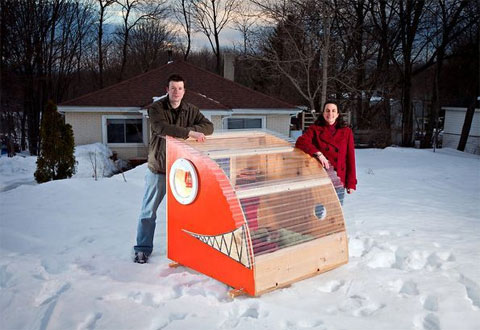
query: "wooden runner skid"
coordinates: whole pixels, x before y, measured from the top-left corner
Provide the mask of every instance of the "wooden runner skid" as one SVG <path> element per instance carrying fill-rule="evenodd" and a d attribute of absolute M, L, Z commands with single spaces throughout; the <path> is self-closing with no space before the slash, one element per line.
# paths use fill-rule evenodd
<path fill-rule="evenodd" d="M 246 295 L 246 292 L 242 289 L 230 289 L 228 292 L 228 296 L 233 299 L 236 297 L 244 295 Z"/>

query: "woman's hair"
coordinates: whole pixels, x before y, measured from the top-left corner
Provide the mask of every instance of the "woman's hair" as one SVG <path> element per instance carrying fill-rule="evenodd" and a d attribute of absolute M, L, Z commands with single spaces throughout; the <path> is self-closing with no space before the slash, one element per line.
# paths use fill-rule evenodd
<path fill-rule="evenodd" d="M 323 116 L 323 113 L 327 104 L 333 104 L 337 106 L 337 110 L 339 115 L 336 121 L 335 126 L 337 128 L 339 128 L 348 127 L 347 123 L 344 120 L 338 104 L 336 101 L 328 100 L 323 104 L 322 110 L 318 117 L 314 123 L 316 125 L 323 126 L 327 126 L 328 124 L 325 120 Z"/>

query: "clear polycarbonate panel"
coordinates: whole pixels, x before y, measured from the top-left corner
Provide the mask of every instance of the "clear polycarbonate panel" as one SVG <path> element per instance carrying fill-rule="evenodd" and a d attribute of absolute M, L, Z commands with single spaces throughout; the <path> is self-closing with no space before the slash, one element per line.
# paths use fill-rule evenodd
<path fill-rule="evenodd" d="M 196 149 L 208 155 L 210 158 L 215 159 L 228 157 L 231 155 L 249 154 L 262 151 L 264 149 L 284 149 L 286 150 L 293 147 L 293 141 L 284 139 L 281 135 L 277 134 L 276 135 L 266 131 L 252 131 L 248 130 L 244 131 L 236 130 L 234 131 L 229 131 L 217 132 L 210 136 L 208 136 L 205 142 L 199 143 L 191 139 L 186 140 L 186 143 Z"/>
<path fill-rule="evenodd" d="M 254 256 L 276 251 L 345 230 L 342 210 L 336 192 L 343 193 L 343 186 L 333 169 L 326 171 L 316 159 L 293 147 L 292 142 L 264 132 L 240 132 L 215 134 L 202 143 L 187 140 L 188 144 L 214 160 L 223 171 L 235 193 L 228 194 L 227 199 L 236 199 L 240 201 L 242 214 L 248 225 Z"/>
<path fill-rule="evenodd" d="M 255 197 L 244 198 L 240 200 L 251 234 L 254 255 L 258 256 L 262 254 L 276 251 L 283 248 L 310 241 L 327 235 L 345 230 L 342 211 L 332 186 L 324 185 L 305 189 L 281 192 Z"/>

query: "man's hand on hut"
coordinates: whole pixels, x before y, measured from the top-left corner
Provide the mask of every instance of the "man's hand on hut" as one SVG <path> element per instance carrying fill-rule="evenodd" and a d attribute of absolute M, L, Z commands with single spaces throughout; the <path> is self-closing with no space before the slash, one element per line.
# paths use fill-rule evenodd
<path fill-rule="evenodd" d="M 194 139 L 198 142 L 204 142 L 206 141 L 206 137 L 203 133 L 194 131 L 190 131 L 188 135 L 190 137 Z"/>

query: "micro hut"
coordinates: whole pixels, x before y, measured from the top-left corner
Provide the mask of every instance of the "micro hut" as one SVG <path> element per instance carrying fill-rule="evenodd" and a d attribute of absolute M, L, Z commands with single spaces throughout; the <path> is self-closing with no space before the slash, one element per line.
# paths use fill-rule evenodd
<path fill-rule="evenodd" d="M 333 171 L 329 173 L 313 158 L 293 146 L 292 142 L 263 131 L 217 132 L 202 143 L 190 139 L 184 140 L 167 137 L 167 256 L 176 263 L 189 267 L 227 284 L 233 288 L 232 293 L 245 293 L 255 296 L 332 269 L 348 262 L 348 246 L 343 214 L 335 189 L 340 183 Z"/>

